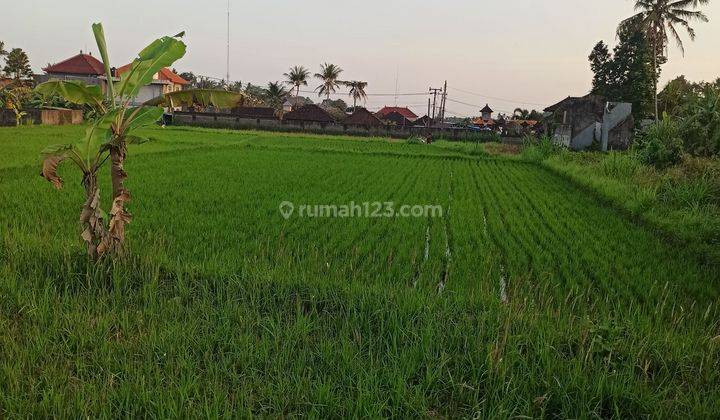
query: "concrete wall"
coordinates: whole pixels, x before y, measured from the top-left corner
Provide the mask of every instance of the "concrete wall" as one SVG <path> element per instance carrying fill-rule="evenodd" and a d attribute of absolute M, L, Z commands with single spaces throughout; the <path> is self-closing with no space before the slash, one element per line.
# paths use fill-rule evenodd
<path fill-rule="evenodd" d="M 83 122 L 83 114 L 82 110 L 32 109 L 23 110 L 27 113 L 23 118 L 23 123 L 36 125 L 40 124 L 49 125 L 60 125 L 79 124 Z M 15 113 L 9 110 L 0 110 L 0 126 L 16 126 L 16 121 Z"/>
<path fill-rule="evenodd" d="M 425 127 L 409 127 L 391 126 L 371 127 L 333 123 L 323 124 L 311 122 L 300 123 L 296 122 L 284 122 L 272 119 L 251 119 L 238 117 L 232 114 L 175 112 L 173 124 L 214 128 L 243 129 L 255 129 L 286 132 L 302 132 L 333 135 L 346 135 L 378 137 L 407 138 L 413 136 L 425 136 L 429 130 Z M 430 129 L 434 138 L 442 138 L 454 140 L 477 140 L 487 138 L 487 133 L 467 129 L 449 128 L 439 128 L 435 127 Z"/>

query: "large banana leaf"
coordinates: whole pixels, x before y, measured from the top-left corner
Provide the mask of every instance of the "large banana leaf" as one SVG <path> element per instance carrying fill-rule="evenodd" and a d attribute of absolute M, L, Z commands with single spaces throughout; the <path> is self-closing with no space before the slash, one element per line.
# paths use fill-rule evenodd
<path fill-rule="evenodd" d="M 63 181 L 57 173 L 57 169 L 60 163 L 67 159 L 70 159 L 78 165 L 83 172 L 88 172 L 87 168 L 79 158 L 74 145 L 67 144 L 63 145 L 52 145 L 45 148 L 40 154 L 42 161 L 42 171 L 41 175 L 55 186 L 56 189 L 62 189 Z"/>
<path fill-rule="evenodd" d="M 85 85 L 83 82 L 75 81 L 51 80 L 40 84 L 35 87 L 35 91 L 46 97 L 56 94 L 61 96 L 69 102 L 81 105 L 88 105 L 100 110 L 104 110 L 102 87 L 95 85 Z"/>
<path fill-rule="evenodd" d="M 125 133 L 128 134 L 133 130 L 153 124 L 159 120 L 163 113 L 163 109 L 158 107 L 142 106 L 143 107 L 131 108 L 128 110 L 130 117 L 127 118 Z"/>
<path fill-rule="evenodd" d="M 183 42 L 176 38 L 166 36 L 155 41 L 140 52 L 138 56 L 133 62 L 129 71 L 123 74 L 117 87 L 119 97 L 124 98 L 132 98 L 136 96 L 140 88 L 148 84 L 152 81 L 155 74 L 163 68 L 170 66 L 177 60 L 183 57 L 186 50 L 186 46 Z"/>
<path fill-rule="evenodd" d="M 161 96 L 145 103 L 145 105 L 156 105 L 172 107 L 192 106 L 197 104 L 203 106 L 214 106 L 220 108 L 232 108 L 241 105 L 246 97 L 242 93 L 230 92 L 222 90 L 204 89 L 192 89 L 173 92 Z"/>
<path fill-rule="evenodd" d="M 114 105 L 114 86 L 111 69 L 103 27 L 101 23 L 96 23 L 91 26 L 95 37 L 98 48 L 100 52 L 103 63 L 107 81 L 108 92 L 108 96 Z"/>

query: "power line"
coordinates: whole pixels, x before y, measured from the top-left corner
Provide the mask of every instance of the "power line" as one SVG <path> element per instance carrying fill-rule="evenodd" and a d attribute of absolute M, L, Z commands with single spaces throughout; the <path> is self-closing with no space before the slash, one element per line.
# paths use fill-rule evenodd
<path fill-rule="evenodd" d="M 489 99 L 492 99 L 507 102 L 526 105 L 544 106 L 547 104 L 528 102 L 520 101 L 509 99 L 491 96 L 478 93 L 462 89 L 451 87 L 451 89 L 468 94 Z"/>

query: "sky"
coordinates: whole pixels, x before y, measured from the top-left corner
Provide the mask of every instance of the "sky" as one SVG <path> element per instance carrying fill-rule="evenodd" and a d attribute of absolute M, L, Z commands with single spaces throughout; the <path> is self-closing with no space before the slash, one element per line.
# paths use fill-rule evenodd
<path fill-rule="evenodd" d="M 476 0 L 367 0 L 360 2 L 317 0 L 230 0 L 230 79 L 259 84 L 280 80 L 291 65 L 304 65 L 315 73 L 324 61 L 343 67 L 342 79 L 368 81 L 366 106 L 372 110 L 396 103 L 395 92 L 399 92 L 396 105 L 409 106 L 420 115 L 426 114 L 427 96 L 403 94 L 427 92 L 429 87 L 439 88 L 448 80 L 447 116 L 477 115 L 486 102 L 496 111 L 511 113 L 516 107 L 541 109 L 571 95 L 583 95 L 589 91 L 592 77 L 586 57 L 599 39 L 614 46 L 616 24 L 633 13 L 633 0 L 512 0 L 498 1 Z M 49 63 L 56 63 L 83 50 L 98 55 L 90 25 L 94 22 L 103 22 L 113 67 L 130 62 L 139 50 L 157 37 L 186 31 L 187 55 L 174 66 L 179 70 L 224 79 L 226 71 L 227 0 L 172 0 L 101 2 L 94 0 L 27 0 L 3 5 L 0 17 L 0 38 L 9 48 L 22 47 L 29 55 L 33 69 L 38 72 Z M 663 72 L 662 82 L 683 74 L 691 80 L 713 80 L 720 76 L 720 0 L 703 7 L 711 23 L 696 23 L 697 41 L 685 41 L 685 56 L 673 46 Z M 351 102 L 346 92 L 334 96 Z M 319 82 L 312 80 L 307 90 L 313 90 Z"/>

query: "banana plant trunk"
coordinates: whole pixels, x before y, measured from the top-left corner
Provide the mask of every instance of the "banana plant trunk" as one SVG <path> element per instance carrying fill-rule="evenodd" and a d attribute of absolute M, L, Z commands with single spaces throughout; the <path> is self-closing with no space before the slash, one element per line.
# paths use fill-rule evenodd
<path fill-rule="evenodd" d="M 111 171 L 112 191 L 113 201 L 109 217 L 110 217 L 108 231 L 106 238 L 97 251 L 101 254 L 109 253 L 113 255 L 120 255 L 124 252 L 125 232 L 125 225 L 131 221 L 131 215 L 125 210 L 125 204 L 130 201 L 130 194 L 124 184 L 128 174 L 124 170 L 124 163 L 126 155 L 126 145 L 124 140 L 117 142 L 110 150 Z"/>
<path fill-rule="evenodd" d="M 88 255 L 93 261 L 99 257 L 98 248 L 105 240 L 107 236 L 107 232 L 102 218 L 102 214 L 100 208 L 100 194 L 97 177 L 97 173 L 87 173 L 82 180 L 86 195 L 86 199 L 81 211 L 80 222 L 83 229 L 81 236 L 86 244 Z"/>

